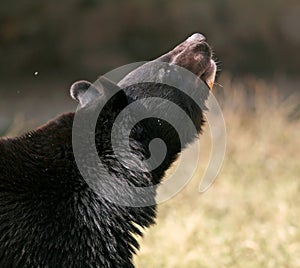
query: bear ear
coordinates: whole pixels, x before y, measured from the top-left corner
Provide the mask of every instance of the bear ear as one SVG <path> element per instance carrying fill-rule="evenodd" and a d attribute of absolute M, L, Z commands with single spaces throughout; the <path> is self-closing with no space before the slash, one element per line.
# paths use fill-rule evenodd
<path fill-rule="evenodd" d="M 127 102 L 127 98 L 125 93 L 113 82 L 107 78 L 102 76 L 93 84 L 85 80 L 81 80 L 73 83 L 70 89 L 70 93 L 71 97 L 79 102 L 82 108 L 95 99 L 101 97 L 105 101 L 107 96 L 112 96 L 118 93 L 114 101 L 119 101 L 120 103 Z"/>
<path fill-rule="evenodd" d="M 100 96 L 101 96 L 101 94 L 95 86 L 93 86 L 93 84 L 87 81 L 83 80 L 79 81 L 77 81 L 73 83 L 70 89 L 70 93 L 71 97 L 80 103 L 82 107 L 86 105 L 91 101 Z"/>

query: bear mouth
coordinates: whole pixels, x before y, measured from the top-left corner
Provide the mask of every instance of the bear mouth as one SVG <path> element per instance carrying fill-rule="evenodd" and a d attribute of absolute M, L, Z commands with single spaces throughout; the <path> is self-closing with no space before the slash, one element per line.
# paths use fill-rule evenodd
<path fill-rule="evenodd" d="M 174 64 L 184 68 L 190 71 L 196 75 L 212 90 L 215 82 L 217 70 L 217 66 L 215 62 L 212 58 L 213 54 L 211 47 L 206 41 L 206 37 L 201 34 L 195 33 L 180 44 L 178 45 L 171 51 L 158 58 L 158 60 L 166 62 L 170 64 Z"/>
<path fill-rule="evenodd" d="M 194 72 L 209 88 L 211 91 L 213 87 L 216 79 L 217 67 L 216 62 L 212 58 L 213 53 L 210 45 L 206 41 L 206 37 L 199 33 L 195 33 L 188 38 L 183 43 L 185 50 L 190 51 L 196 55 L 194 58 L 198 63 L 195 71 Z"/>
<path fill-rule="evenodd" d="M 208 86 L 211 91 L 213 87 L 215 82 L 217 70 L 217 66 L 214 60 L 210 59 L 209 63 L 203 73 L 199 76 L 202 81 Z"/>

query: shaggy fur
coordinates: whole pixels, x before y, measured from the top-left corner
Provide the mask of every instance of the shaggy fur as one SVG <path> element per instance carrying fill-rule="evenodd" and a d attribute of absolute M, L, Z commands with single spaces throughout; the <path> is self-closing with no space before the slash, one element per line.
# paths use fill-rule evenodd
<path fill-rule="evenodd" d="M 72 132 L 74 112 L 61 115 L 35 130 L 16 138 L 5 138 L 0 140 L 0 267 L 50 267 L 133 267 L 132 256 L 139 245 L 133 235 L 142 235 L 138 226 L 145 228 L 154 223 L 156 214 L 156 206 L 140 207 L 121 206 L 109 201 L 109 197 L 99 195 L 92 190 L 83 179 L 75 162 L 72 145 Z M 161 84 L 141 83 L 133 86 L 122 86 L 122 90 L 109 101 L 98 118 L 95 138 L 98 154 L 105 166 L 117 183 L 138 186 L 147 186 L 159 184 L 165 172 L 176 159 L 182 148 L 195 139 L 204 122 L 202 111 L 188 96 L 175 88 Z M 197 131 L 186 129 L 183 142 L 179 137 L 174 128 L 166 121 L 153 118 L 146 119 L 136 124 L 130 135 L 130 146 L 135 157 L 126 158 L 119 162 L 112 148 L 110 137 L 112 126 L 118 114 L 132 101 L 151 96 L 159 96 L 179 105 L 193 121 Z M 94 100 L 83 96 L 90 84 L 86 82 L 79 82 L 71 88 L 71 95 L 82 104 L 81 113 L 90 113 L 105 97 L 105 92 L 111 85 L 103 84 L 102 93 L 92 92 Z M 149 142 L 155 138 L 160 138 L 165 141 L 168 151 L 163 163 L 151 172 L 143 167 L 143 161 L 149 157 Z M 204 104 L 208 94 L 208 87 L 196 88 L 195 94 L 200 94 Z M 161 109 L 146 101 L 143 109 Z M 133 120 L 138 111 L 132 110 L 127 120 Z M 91 160 L 88 153 L 84 159 L 87 166 Z M 153 192 L 148 201 L 153 201 L 155 197 L 155 187 Z M 83 142 L 85 137 L 84 129 L 80 134 Z M 203 45 L 207 54 L 209 45 Z M 186 57 L 183 64 L 188 68 Z M 135 172 L 136 166 L 141 168 Z M 173 57 L 168 57 L 170 63 Z M 168 113 L 163 109 L 161 113 Z M 194 67 L 194 62 L 190 60 Z"/>

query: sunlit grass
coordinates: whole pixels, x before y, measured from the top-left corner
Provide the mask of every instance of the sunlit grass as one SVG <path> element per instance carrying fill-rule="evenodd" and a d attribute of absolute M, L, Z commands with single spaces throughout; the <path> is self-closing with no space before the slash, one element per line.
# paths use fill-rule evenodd
<path fill-rule="evenodd" d="M 300 209 L 300 167 L 299 163 L 300 141 L 300 119 L 292 115 L 299 107 L 299 96 L 282 96 L 278 91 L 284 91 L 257 79 L 249 79 L 242 82 L 234 82 L 226 75 L 221 83 L 224 87 L 222 96 L 218 97 L 222 106 L 227 128 L 227 148 L 226 157 L 221 171 L 216 181 L 210 189 L 203 194 L 198 193 L 199 183 L 206 167 L 210 151 L 210 141 L 207 126 L 200 141 L 201 154 L 198 169 L 193 179 L 186 188 L 174 198 L 160 205 L 157 224 L 145 232 L 144 238 L 140 239 L 141 248 L 134 260 L 138 268 L 164 267 L 168 268 L 235 267 L 247 268 L 284 267 L 300 267 L 300 233 L 299 229 Z M 22 116 L 17 116 L 3 132 L 11 137 L 32 128 L 33 122 L 27 122 Z M 189 149 L 193 158 L 195 148 L 192 146 Z"/>
<path fill-rule="evenodd" d="M 299 161 L 300 141 L 299 137 L 300 121 L 288 119 L 294 108 L 300 101 L 296 96 L 284 97 L 279 94 L 277 89 L 261 81 L 253 79 L 244 83 L 232 83 L 229 78 L 225 76 L 223 83 L 225 100 L 221 100 L 227 128 L 227 148 L 226 157 L 221 171 L 214 185 L 205 194 L 199 194 L 197 190 L 209 157 L 210 143 L 207 130 L 201 138 L 201 145 L 202 153 L 198 170 L 191 183 L 179 194 L 174 198 L 159 206 L 157 225 L 146 231 L 144 238 L 140 239 L 141 243 L 141 248 L 135 260 L 136 265 L 141 268 L 154 267 L 187 267 L 192 268 L 209 267 L 300 267 L 300 232 L 299 228 L 300 210 L 300 168 Z M 251 90 L 254 96 L 251 102 L 245 92 Z"/>

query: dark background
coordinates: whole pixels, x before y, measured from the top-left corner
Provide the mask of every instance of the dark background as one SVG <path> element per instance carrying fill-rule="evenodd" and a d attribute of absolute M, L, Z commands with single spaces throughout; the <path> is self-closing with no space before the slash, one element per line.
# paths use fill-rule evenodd
<path fill-rule="evenodd" d="M 117 67 L 128 63 L 153 59 L 169 50 L 196 31 L 203 33 L 214 48 L 217 60 L 221 62 L 222 71 L 234 78 L 243 79 L 249 77 L 259 77 L 271 82 L 286 81 L 281 90 L 298 90 L 300 59 L 299 47 L 300 43 L 300 0 L 253 0 L 249 1 L 235 0 L 189 0 L 185 1 L 147 0 L 118 1 L 114 0 L 66 0 L 60 1 L 2 0 L 0 4 L 0 99 L 0 121 L 19 113 L 30 118 L 47 118 L 57 113 L 74 107 L 68 95 L 69 86 L 74 80 L 81 79 L 96 80 L 97 76 Z"/>
<path fill-rule="evenodd" d="M 231 0 L 178 1 L 151 0 L 145 1 L 135 0 L 131 1 L 63 0 L 65 1 L 2 0 L 0 6 L 0 38 L 1 78 L 17 79 L 32 76 L 33 72 L 38 71 L 44 76 L 54 75 L 63 78 L 67 75 L 75 78 L 80 75 L 95 76 L 110 69 L 129 62 L 145 60 L 154 58 L 168 50 L 194 32 L 204 33 L 215 49 L 217 56 L 223 63 L 223 68 L 236 74 L 242 74 L 253 73 L 258 75 L 269 76 L 284 72 L 289 75 L 297 75 L 300 67 L 300 33 L 299 26 L 300 4 L 298 0 L 291 1 L 281 0 L 253 0 L 249 1 Z"/>

